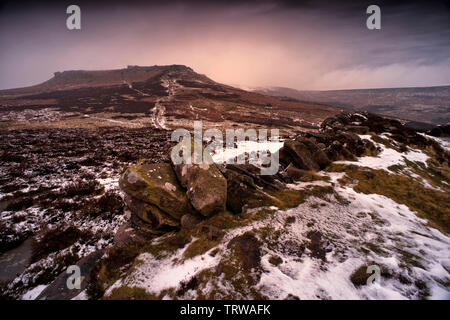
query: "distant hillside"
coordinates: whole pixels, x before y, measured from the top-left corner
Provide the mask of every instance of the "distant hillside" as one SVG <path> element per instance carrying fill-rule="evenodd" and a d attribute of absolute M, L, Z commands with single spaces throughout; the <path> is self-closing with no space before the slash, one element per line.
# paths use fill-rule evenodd
<path fill-rule="evenodd" d="M 144 81 L 167 72 L 184 71 L 194 73 L 191 68 L 182 65 L 156 66 L 129 66 L 123 69 L 103 70 L 71 70 L 59 72 L 55 72 L 52 78 L 40 84 L 28 87 L 0 90 L 0 97 L 17 96 L 27 94 L 32 94 L 62 90 L 69 90 L 90 87 L 112 86 Z"/>
<path fill-rule="evenodd" d="M 22 127 L 24 123 L 14 123 L 18 118 L 33 119 L 37 117 L 48 117 L 48 108 L 57 113 L 71 113 L 70 118 L 63 121 L 64 125 L 75 122 L 84 124 L 98 118 L 111 117 L 108 122 L 115 125 L 123 124 L 126 119 L 136 119 L 132 125 L 148 123 L 153 126 L 166 129 L 190 126 L 193 120 L 203 120 L 206 126 L 240 126 L 244 127 L 257 126 L 281 128 L 292 133 L 300 129 L 316 129 L 324 119 L 344 109 L 321 104 L 300 102 L 290 98 L 281 98 L 243 90 L 218 83 L 186 66 L 180 65 L 146 67 L 134 66 L 116 70 L 90 71 L 81 70 L 58 72 L 49 80 L 35 86 L 0 91 L 0 124 L 9 128 L 13 125 Z"/>
<path fill-rule="evenodd" d="M 445 124 L 450 122 L 450 86 L 439 86 L 435 87 L 397 88 L 369 89 L 347 90 L 315 91 L 301 91 L 289 88 L 279 87 L 258 88 L 253 91 L 274 96 L 280 96 L 294 98 L 303 101 L 319 103 L 358 110 L 364 110 L 383 115 L 400 118 L 413 121 L 430 123 L 435 124 Z"/>

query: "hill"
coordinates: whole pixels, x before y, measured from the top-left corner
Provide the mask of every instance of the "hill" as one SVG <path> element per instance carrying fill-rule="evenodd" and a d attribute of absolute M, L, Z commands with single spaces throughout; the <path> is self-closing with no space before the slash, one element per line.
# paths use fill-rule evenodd
<path fill-rule="evenodd" d="M 306 103 L 287 98 L 281 98 L 243 90 L 216 82 L 186 66 L 173 65 L 148 67 L 130 66 L 125 69 L 98 71 L 66 71 L 58 73 L 51 79 L 37 86 L 0 91 L 0 114 L 2 114 L 3 127 L 14 128 L 18 120 L 26 120 L 19 123 L 22 128 L 27 119 L 48 118 L 50 114 L 55 114 L 53 125 L 75 126 L 94 125 L 91 121 L 93 117 L 105 124 L 140 126 L 149 125 L 160 128 L 186 127 L 192 124 L 192 120 L 203 120 L 205 127 L 212 126 L 230 127 L 234 126 L 275 127 L 292 132 L 300 128 L 317 129 L 322 120 L 341 111 L 343 109 L 314 103 Z M 25 115 L 19 113 L 26 111 Z"/>

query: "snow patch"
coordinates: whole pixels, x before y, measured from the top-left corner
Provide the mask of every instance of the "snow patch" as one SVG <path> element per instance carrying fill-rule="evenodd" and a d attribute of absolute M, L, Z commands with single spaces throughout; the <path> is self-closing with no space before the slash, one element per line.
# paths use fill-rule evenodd
<path fill-rule="evenodd" d="M 38 286 L 28 291 L 24 294 L 21 296 L 21 300 L 35 300 L 48 285 L 38 285 Z"/>

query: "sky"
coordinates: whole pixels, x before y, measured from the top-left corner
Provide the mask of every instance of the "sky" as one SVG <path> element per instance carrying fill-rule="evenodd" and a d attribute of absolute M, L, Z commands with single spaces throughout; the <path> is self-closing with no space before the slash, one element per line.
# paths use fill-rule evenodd
<path fill-rule="evenodd" d="M 48 80 L 56 71 L 116 69 L 132 65 L 155 65 L 184 64 L 218 82 L 245 87 L 281 86 L 304 90 L 350 89 L 450 85 L 450 1 L 402 1 L 393 3 L 386 1 L 314 1 L 310 0 L 298 1 L 211 1 L 201 0 L 179 1 L 105 1 L 96 3 L 84 1 L 0 1 L 0 89 L 28 86 Z M 81 9 L 81 30 L 67 30 L 66 25 L 66 7 L 71 4 L 78 4 Z M 381 10 L 381 30 L 370 30 L 366 28 L 367 8 L 371 4 L 378 4 Z"/>

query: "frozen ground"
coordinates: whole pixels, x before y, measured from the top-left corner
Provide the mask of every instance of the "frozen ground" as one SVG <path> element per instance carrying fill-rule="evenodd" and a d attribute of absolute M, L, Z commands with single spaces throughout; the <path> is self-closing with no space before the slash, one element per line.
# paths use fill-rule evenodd
<path fill-rule="evenodd" d="M 127 130 L 113 127 L 94 130 L 84 129 L 47 129 L 0 131 L 0 263 L 6 266 L 2 274 L 0 292 L 6 289 L 8 295 L 17 298 L 32 298 L 35 291 L 25 295 L 30 290 L 49 283 L 68 265 L 75 263 L 81 258 L 94 251 L 110 246 L 117 229 L 125 220 L 123 212 L 122 195 L 118 186 L 119 175 L 129 164 L 141 158 L 152 159 L 156 161 L 167 161 L 166 151 L 171 145 L 167 131 L 148 128 Z M 71 231 L 54 234 L 55 240 L 51 236 L 53 230 L 66 230 Z M 10 259 L 29 260 L 19 264 Z M 28 246 L 20 246 L 25 240 Z M 47 247 L 45 242 L 52 242 Z"/>
<path fill-rule="evenodd" d="M 395 150 L 391 148 L 387 148 L 380 143 L 378 143 L 372 140 L 370 135 L 360 135 L 360 139 L 367 139 L 373 142 L 381 152 L 376 157 L 368 156 L 361 157 L 356 161 L 337 161 L 336 164 L 350 164 L 363 166 L 368 167 L 372 169 L 378 169 L 389 170 L 389 167 L 395 165 L 405 165 L 404 159 L 414 162 L 423 162 L 426 166 L 426 161 L 430 158 L 420 150 L 414 150 L 410 148 L 406 153 L 402 153 Z"/>
<path fill-rule="evenodd" d="M 148 293 L 158 296 L 163 292 L 180 291 L 180 283 L 188 283 L 207 270 L 213 272 L 234 253 L 229 249 L 229 241 L 250 231 L 263 243 L 259 270 L 252 270 L 259 277 L 252 288 L 269 299 L 450 299 L 450 237 L 427 225 L 427 221 L 420 218 L 406 206 L 382 195 L 357 193 L 350 185 L 341 186 L 338 182 L 346 173 L 327 172 L 328 181 L 301 182 L 287 186 L 297 190 L 307 189 L 316 186 L 332 186 L 335 192 L 326 198 L 312 197 L 297 207 L 287 210 L 277 210 L 266 218 L 229 231 L 219 244 L 205 253 L 189 259 L 184 259 L 184 254 L 189 245 L 159 260 L 150 253 L 143 253 L 137 258 L 138 263 L 131 273 L 119 280 L 107 290 L 106 295 L 112 294 L 114 289 L 124 286 L 142 288 Z M 418 150 L 409 150 L 404 154 L 378 144 L 382 151 L 377 157 L 360 157 L 357 162 L 338 162 L 386 170 L 389 166 L 404 164 L 404 159 L 426 163 L 428 156 Z M 235 290 L 231 280 L 221 275 L 200 283 L 197 289 L 188 290 L 176 298 L 197 299 L 200 295 L 216 299 L 228 297 L 226 293 Z M 367 267 L 375 265 L 381 270 L 380 282 L 375 284 L 357 283 L 352 276 L 359 270 L 366 274 Z M 267 239 L 268 229 L 270 234 L 276 234 L 276 246 Z M 254 298 L 250 293 L 236 294 L 236 298 Z M 165 293 L 164 299 L 174 298 L 171 294 Z M 277 257 L 278 263 L 272 263 L 273 257 Z"/>
<path fill-rule="evenodd" d="M 254 291 L 267 299 L 450 299 L 450 237 L 428 226 L 427 222 L 406 206 L 382 195 L 357 193 L 350 184 L 342 185 L 338 182 L 346 174 L 342 172 L 322 172 L 322 180 L 289 184 L 289 188 L 301 191 L 317 187 L 333 187 L 333 192 L 321 197 L 311 196 L 299 206 L 286 210 L 270 207 L 270 214 L 228 231 L 220 242 L 205 253 L 186 259 L 185 252 L 196 238 L 182 248 L 158 257 L 149 252 L 139 255 L 134 266 L 106 291 L 106 296 L 114 294 L 114 290 L 123 287 L 142 288 L 149 294 L 166 299 L 180 298 L 191 299 L 204 298 L 217 299 L 226 298 L 255 299 Z M 121 171 L 135 155 L 132 148 L 142 150 L 144 145 L 154 146 L 145 157 L 161 161 L 168 148 L 166 144 L 156 144 L 156 140 L 146 140 L 145 132 L 136 131 L 129 137 L 124 137 L 120 131 L 106 130 L 80 144 L 70 145 L 75 154 L 67 154 L 67 146 L 59 149 L 59 144 L 70 144 L 71 137 L 79 131 L 51 131 L 57 138 L 49 145 L 49 134 L 41 135 L 42 145 L 30 140 L 27 157 L 22 158 L 15 154 L 7 154 L 9 160 L 1 169 L 3 200 L 13 197 L 35 197 L 36 187 L 47 188 L 63 197 L 58 202 L 66 203 L 60 208 L 48 204 L 46 190 L 44 198 L 1 213 L 2 223 L 13 226 L 17 234 L 39 235 L 42 227 L 37 221 L 45 221 L 52 226 L 68 220 L 79 230 L 92 232 L 95 236 L 89 241 L 77 241 L 63 249 L 49 254 L 32 263 L 9 284 L 9 290 L 22 299 L 35 299 L 48 283 L 49 276 L 55 278 L 65 267 L 54 262 L 75 252 L 78 258 L 111 245 L 112 237 L 125 218 L 120 214 L 113 217 L 84 217 L 76 214 L 88 200 L 98 199 L 106 192 L 118 192 L 117 179 Z M 259 266 L 249 272 L 256 280 L 251 285 L 251 291 L 236 291 L 235 284 L 243 274 L 237 273 L 231 278 L 216 271 L 235 254 L 229 246 L 231 240 L 248 233 L 252 234 L 261 242 Z M 406 160 L 426 166 L 429 156 L 419 150 L 409 149 L 403 153 L 376 143 L 381 150 L 377 157 L 362 157 L 355 161 L 337 163 L 384 170 L 391 173 L 392 166 L 406 166 Z M 63 191 L 83 172 L 101 187 L 103 192 L 71 200 Z M 366 274 L 367 267 L 376 265 L 381 269 L 380 284 L 358 283 L 353 276 L 361 271 Z M 36 137 L 36 132 L 21 132 L 4 139 L 10 144 L 17 145 L 31 136 Z M 408 176 L 422 180 L 424 186 L 445 192 L 428 184 L 423 178 L 408 171 Z M 180 289 L 194 279 L 198 282 L 196 288 Z M 262 146 L 246 144 L 241 150 L 255 150 Z M 164 242 L 166 236 L 154 238 L 155 243 Z M 73 299 L 87 299 L 86 291 Z M 71 169 L 63 171 L 57 170 L 63 164 Z M 264 147 L 278 149 L 280 145 L 272 144 Z M 94 153 L 100 146 L 104 146 L 103 153 Z M 53 146 L 45 152 L 39 151 L 47 145 Z M 136 145 L 129 146 L 128 139 L 133 139 Z M 210 272 L 213 276 L 201 277 L 205 272 Z M 26 181 L 21 177 L 30 174 Z M 4 151 L 9 148 L 4 142 Z M 64 211 L 66 204 L 71 209 Z M 64 152 L 65 158 L 57 152 Z"/>
<path fill-rule="evenodd" d="M 162 260 L 158 260 L 149 253 L 144 253 L 138 258 L 141 262 L 132 274 L 120 280 L 106 292 L 123 285 L 144 288 L 147 292 L 158 295 L 164 289 L 177 288 L 180 282 L 187 282 L 202 270 L 216 268 L 222 258 L 232 254 L 227 247 L 228 242 L 235 237 L 252 230 L 257 236 L 259 231 L 269 226 L 276 232 L 281 230 L 283 235 L 277 240 L 281 243 L 293 242 L 300 247 L 309 242 L 307 233 L 313 230 L 319 231 L 326 244 L 327 253 L 324 260 L 311 256 L 307 249 L 302 256 L 263 245 L 261 262 L 262 272 L 256 289 L 270 299 L 284 299 L 293 296 L 303 299 L 417 299 L 426 296 L 432 299 L 450 299 L 450 293 L 444 285 L 450 281 L 450 259 L 447 255 L 450 251 L 450 238 L 433 229 L 424 226 L 424 221 L 420 219 L 404 205 L 400 205 L 388 198 L 374 194 L 368 195 L 357 193 L 351 188 L 335 188 L 339 195 L 352 203 L 344 206 L 334 199 L 327 201 L 312 197 L 305 203 L 295 208 L 284 211 L 278 211 L 269 218 L 229 232 L 220 245 L 204 254 L 187 260 L 182 259 L 185 248 Z M 365 285 L 356 288 L 350 279 L 353 272 L 363 265 L 379 265 L 382 270 L 381 285 Z M 224 279 L 216 278 L 203 286 L 203 294 L 208 295 L 208 290 L 231 287 Z M 276 266 L 268 261 L 273 255 L 282 258 L 282 263 Z M 185 298 L 196 298 L 196 292 L 192 290 L 187 292 Z M 286 227 L 285 221 L 289 217 L 295 217 L 295 222 Z M 220 252 L 213 257 L 209 254 L 218 247 Z M 340 175 L 330 175 L 335 179 Z"/>

